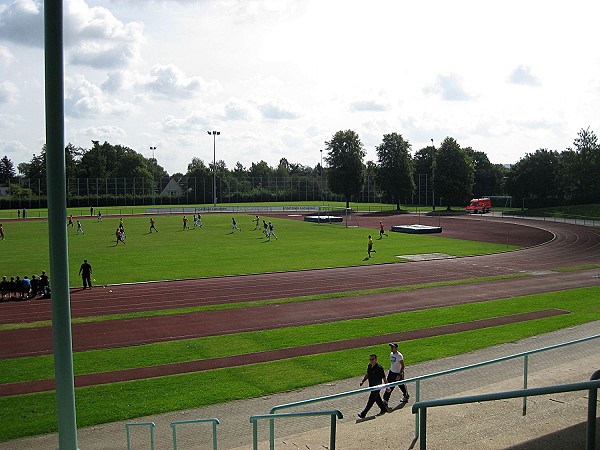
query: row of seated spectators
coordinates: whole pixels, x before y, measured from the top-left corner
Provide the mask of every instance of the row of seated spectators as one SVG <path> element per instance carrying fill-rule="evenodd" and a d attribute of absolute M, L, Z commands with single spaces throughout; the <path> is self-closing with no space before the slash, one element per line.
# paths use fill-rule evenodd
<path fill-rule="evenodd" d="M 42 271 L 42 273 L 39 277 L 34 274 L 30 280 L 27 275 L 21 279 L 19 276 L 7 278 L 7 276 L 3 276 L 2 281 L 0 281 L 0 292 L 2 300 L 24 300 L 37 297 L 39 294 L 44 298 L 50 298 L 50 288 L 49 279 L 45 271 Z"/>

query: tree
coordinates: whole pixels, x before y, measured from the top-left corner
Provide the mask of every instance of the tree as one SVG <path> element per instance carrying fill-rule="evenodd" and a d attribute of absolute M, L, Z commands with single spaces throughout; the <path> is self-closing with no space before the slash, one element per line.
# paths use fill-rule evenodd
<path fill-rule="evenodd" d="M 206 166 L 202 159 L 197 157 L 193 157 L 190 164 L 188 164 L 186 176 L 191 178 L 194 177 L 199 178 L 204 177 L 208 177 L 212 176 L 210 169 Z"/>
<path fill-rule="evenodd" d="M 288 158 L 281 158 L 277 168 L 276 171 L 276 176 L 282 178 L 287 178 L 290 176 L 291 168 L 290 164 L 287 159 Z"/>
<path fill-rule="evenodd" d="M 507 180 L 507 187 L 509 194 L 513 196 L 516 200 L 522 199 L 523 203 L 530 207 L 539 207 L 550 206 L 558 204 L 560 199 L 557 179 L 557 175 L 559 163 L 559 154 L 555 151 L 550 151 L 546 149 L 538 149 L 534 154 L 528 154 L 522 158 L 512 167 Z"/>
<path fill-rule="evenodd" d="M 235 166 L 232 172 L 232 175 L 236 178 L 240 178 L 247 177 L 248 173 L 245 167 L 238 161 Z"/>
<path fill-rule="evenodd" d="M 474 179 L 474 169 L 472 160 L 470 159 L 465 150 L 461 148 L 457 141 L 450 137 L 446 137 L 435 154 L 433 165 L 433 181 L 435 190 L 435 194 L 438 198 L 442 197 L 449 211 L 452 203 L 461 204 L 467 201 L 472 192 Z"/>
<path fill-rule="evenodd" d="M 482 197 L 486 195 L 495 195 L 500 194 L 500 187 L 502 182 L 503 172 L 498 166 L 491 163 L 486 153 L 474 150 L 470 146 L 464 149 L 473 162 L 474 170 L 474 182 L 472 194 L 476 197 Z"/>
<path fill-rule="evenodd" d="M 431 177 L 433 173 L 433 164 L 435 153 L 435 147 L 429 146 L 421 149 L 416 152 L 414 157 L 415 169 L 415 175 L 427 175 Z"/>
<path fill-rule="evenodd" d="M 378 165 L 376 173 L 376 181 L 378 185 L 387 195 L 391 197 L 396 205 L 396 209 L 400 211 L 400 199 L 413 193 L 415 189 L 414 174 L 414 163 L 410 154 L 410 143 L 397 133 L 383 135 L 383 142 L 376 149 L 378 160 Z"/>
<path fill-rule="evenodd" d="M 600 182 L 599 178 L 600 168 L 600 147 L 595 132 L 588 130 L 581 129 L 578 133 L 577 137 L 574 141 L 574 149 L 577 155 L 577 161 L 575 169 L 579 179 L 578 186 L 575 197 L 577 202 L 585 204 L 588 203 L 595 203 L 600 201 Z"/>
<path fill-rule="evenodd" d="M 267 178 L 273 176 L 274 172 L 272 168 L 263 160 L 259 161 L 261 162 L 256 163 L 252 163 L 252 164 L 249 170 L 249 176 L 253 178 Z"/>
<path fill-rule="evenodd" d="M 332 192 L 343 195 L 346 202 L 346 208 L 349 208 L 349 204 L 352 197 L 359 194 L 364 184 L 364 166 L 363 159 L 366 154 L 364 150 L 358 134 L 352 130 L 337 131 L 330 141 L 325 141 L 327 155 L 325 159 L 328 165 L 327 171 L 328 175 L 328 186 Z"/>
<path fill-rule="evenodd" d="M 39 178 L 46 179 L 46 158 L 45 145 L 42 149 L 40 156 L 33 154 L 32 160 L 28 163 L 21 163 L 17 166 L 20 174 L 25 178 Z"/>
<path fill-rule="evenodd" d="M 6 154 L 0 161 L 0 179 L 6 180 L 12 178 L 16 176 L 15 168 L 13 163 Z"/>

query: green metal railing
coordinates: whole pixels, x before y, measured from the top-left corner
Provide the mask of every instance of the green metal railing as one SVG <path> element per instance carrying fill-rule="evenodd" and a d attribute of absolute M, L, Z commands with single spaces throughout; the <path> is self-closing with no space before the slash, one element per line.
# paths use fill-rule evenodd
<path fill-rule="evenodd" d="M 130 428 L 140 426 L 148 426 L 150 430 L 150 446 L 151 450 L 154 450 L 154 430 L 156 426 L 154 422 L 143 422 L 141 423 L 129 423 L 125 425 L 127 436 L 127 446 L 128 450 L 132 450 L 131 449 Z"/>
<path fill-rule="evenodd" d="M 173 435 L 173 446 L 174 450 L 177 450 L 177 436 L 176 427 L 179 425 L 199 423 L 212 423 L 212 435 L 213 450 L 217 450 L 217 425 L 220 423 L 218 419 L 214 418 L 206 418 L 208 419 L 203 419 L 180 421 L 171 422 L 171 426 Z"/>
<path fill-rule="evenodd" d="M 427 418 L 427 408 L 491 401 L 531 396 L 547 395 L 549 394 L 589 390 L 587 434 L 586 441 L 586 450 L 595 450 L 595 429 L 596 415 L 597 391 L 600 387 L 600 380 L 584 382 L 518 390 L 468 396 L 457 398 L 451 398 L 432 400 L 415 403 L 412 408 L 412 413 L 420 415 L 420 450 L 426 450 Z M 600 375 L 600 371 L 595 373 Z"/>
<path fill-rule="evenodd" d="M 272 425 L 275 419 L 304 417 L 311 417 L 329 415 L 331 419 L 330 426 L 330 437 L 329 450 L 335 450 L 336 446 L 336 439 L 337 419 L 342 419 L 343 417 L 342 413 L 338 410 L 327 410 L 325 411 L 303 412 L 257 415 L 251 416 L 250 420 L 253 426 L 253 449 L 258 450 L 258 430 L 257 421 L 261 419 L 268 419 Z M 271 450 L 274 450 L 274 427 L 271 426 L 269 436 Z"/>
<path fill-rule="evenodd" d="M 600 334 L 592 336 L 528 351 L 519 353 L 469 365 L 411 378 L 382 385 L 354 390 L 301 401 L 278 405 L 271 408 L 270 413 L 274 414 L 278 411 L 320 402 L 334 400 L 349 396 L 357 395 L 376 390 L 380 390 L 389 387 L 405 384 L 415 383 L 415 401 L 420 402 L 420 382 L 424 380 L 447 375 L 502 362 L 513 359 L 519 358 L 523 358 L 523 389 L 527 389 L 529 366 L 529 355 L 581 343 L 600 338 Z M 415 416 L 415 440 L 419 438 L 420 422 L 420 415 L 418 411 Z M 527 405 L 527 396 L 523 396 L 523 400 L 522 415 L 526 415 Z M 274 423 L 271 421 L 271 434 L 274 434 Z"/>

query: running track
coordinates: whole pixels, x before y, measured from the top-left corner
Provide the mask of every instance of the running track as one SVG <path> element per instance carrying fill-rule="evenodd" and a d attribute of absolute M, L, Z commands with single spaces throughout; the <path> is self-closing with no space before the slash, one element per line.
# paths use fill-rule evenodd
<path fill-rule="evenodd" d="M 599 284 L 595 271 L 579 271 L 564 273 L 550 272 L 550 269 L 600 263 L 600 232 L 591 228 L 559 223 L 485 217 L 449 217 L 441 219 L 405 215 L 383 218 L 387 226 L 416 223 L 442 225 L 444 229 L 442 236 L 467 238 L 530 246 L 523 250 L 483 256 L 404 263 L 242 276 L 149 283 L 94 288 L 90 291 L 71 290 L 72 316 L 81 317 L 202 305 L 208 305 L 297 296 L 320 293 L 352 291 L 390 286 L 411 285 L 503 274 L 528 273 L 538 275 L 474 285 L 465 285 L 395 293 L 219 311 L 73 325 L 74 351 L 132 345 L 246 331 L 325 322 L 358 317 L 367 317 L 444 305 L 464 303 Z M 52 336 L 49 326 L 31 329 L 0 331 L 0 359 L 52 353 Z M 28 322 L 51 319 L 50 301 L 37 299 L 33 301 L 3 303 L 0 323 Z M 363 216 L 358 219 L 361 227 L 376 228 L 381 216 Z"/>

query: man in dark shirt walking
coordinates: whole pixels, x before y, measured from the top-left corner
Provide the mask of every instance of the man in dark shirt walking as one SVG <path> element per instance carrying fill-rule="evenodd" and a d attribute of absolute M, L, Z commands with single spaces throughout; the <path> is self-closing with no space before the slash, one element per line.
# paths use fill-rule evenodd
<path fill-rule="evenodd" d="M 387 384 L 387 379 L 383 368 L 377 361 L 377 357 L 375 354 L 371 354 L 369 363 L 366 374 L 360 383 L 361 387 L 368 378 L 370 388 L 381 384 Z M 378 415 L 386 414 L 387 408 L 380 395 L 380 390 L 375 390 L 370 392 L 369 398 L 363 411 L 358 414 L 359 418 L 364 419 L 366 415 L 375 402 L 380 408 L 380 412 Z"/>
<path fill-rule="evenodd" d="M 88 263 L 87 259 L 84 259 L 84 261 L 80 268 L 79 273 L 82 277 L 83 284 L 83 288 L 86 289 L 88 285 L 90 289 L 92 288 L 91 279 L 92 270 L 92 266 Z"/>

